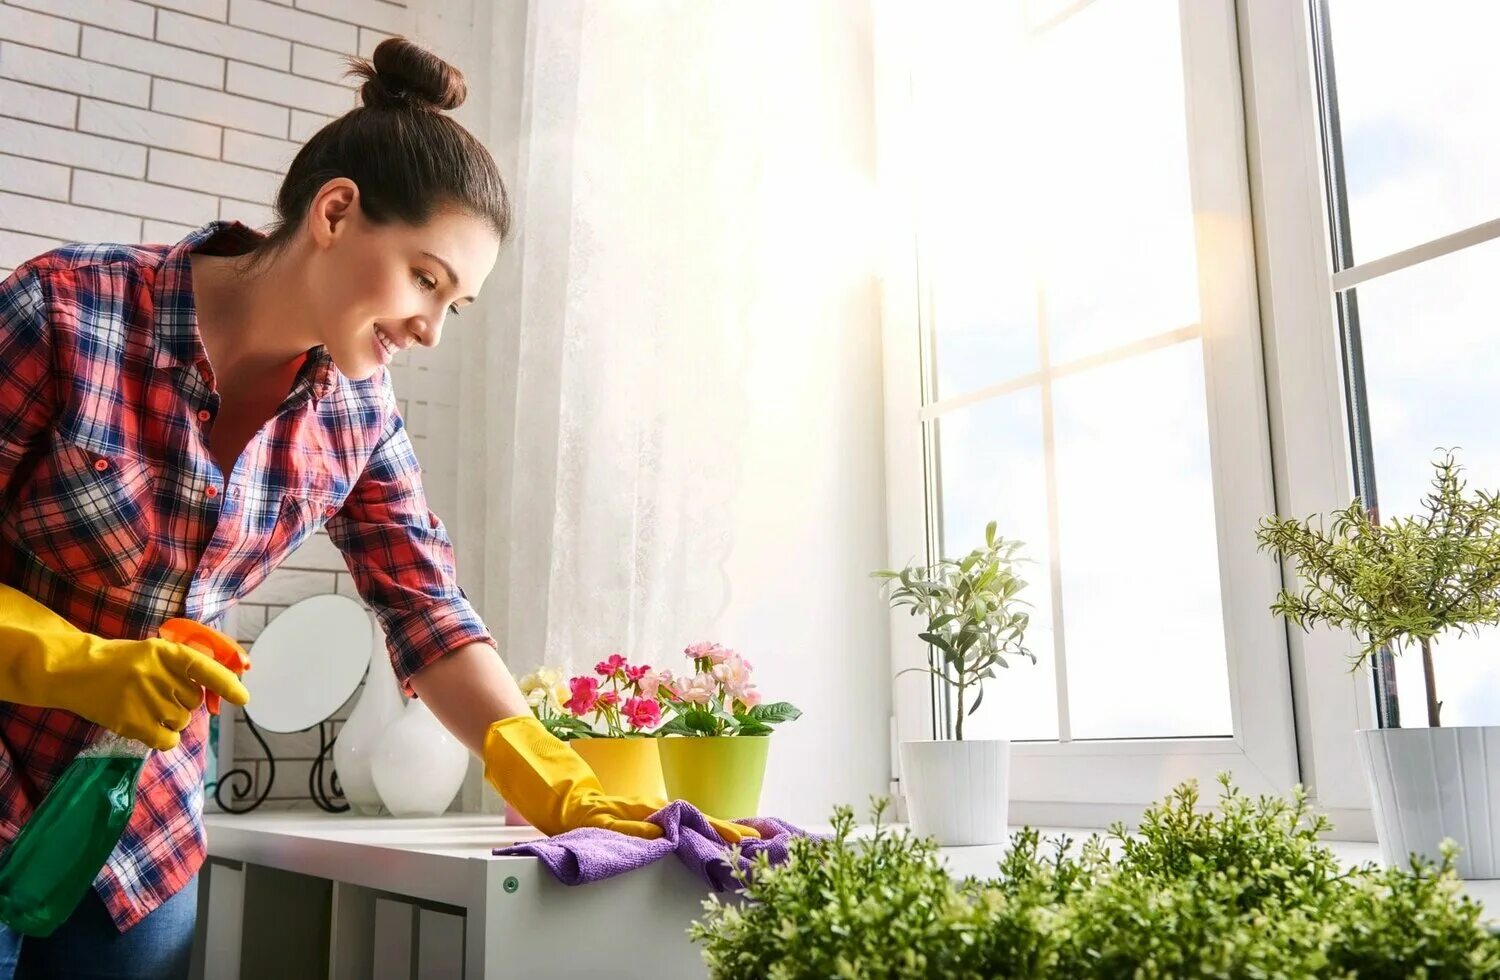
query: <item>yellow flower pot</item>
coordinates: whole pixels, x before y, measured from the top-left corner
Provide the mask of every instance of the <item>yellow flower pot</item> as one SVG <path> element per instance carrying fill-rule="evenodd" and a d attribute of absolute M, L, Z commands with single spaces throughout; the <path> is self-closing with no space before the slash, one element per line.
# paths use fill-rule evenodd
<path fill-rule="evenodd" d="M 568 742 L 599 777 L 605 793 L 614 796 L 633 797 L 664 801 L 667 797 L 658 749 L 658 738 L 581 738 Z"/>
<path fill-rule="evenodd" d="M 770 743 L 770 736 L 731 736 L 713 737 L 673 736 L 659 739 L 660 761 L 669 799 L 689 802 L 707 815 L 728 819 L 757 816 Z"/>

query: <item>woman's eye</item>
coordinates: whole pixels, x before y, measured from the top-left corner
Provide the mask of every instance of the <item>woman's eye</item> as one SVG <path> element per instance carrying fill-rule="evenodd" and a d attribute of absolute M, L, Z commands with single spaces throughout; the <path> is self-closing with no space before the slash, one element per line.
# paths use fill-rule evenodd
<path fill-rule="evenodd" d="M 449 308 L 448 308 L 451 315 L 456 317 L 461 316 L 461 311 L 457 304 L 450 304 Z"/>
<path fill-rule="evenodd" d="M 428 276 L 421 274 L 417 274 L 414 278 L 422 289 L 427 292 L 431 292 L 437 288 L 437 284 L 435 280 Z"/>

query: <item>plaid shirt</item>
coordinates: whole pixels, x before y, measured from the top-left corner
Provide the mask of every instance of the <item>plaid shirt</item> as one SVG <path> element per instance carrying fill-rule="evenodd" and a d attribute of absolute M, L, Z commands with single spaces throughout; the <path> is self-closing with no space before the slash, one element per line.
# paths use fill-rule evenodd
<path fill-rule="evenodd" d="M 360 383 L 341 377 L 323 347 L 310 351 L 286 399 L 225 475 L 208 450 L 208 433 L 220 403 L 196 325 L 189 254 L 244 252 L 256 234 L 238 225 L 212 223 L 174 246 L 68 246 L 23 264 L 0 287 L 0 579 L 43 602 L 82 629 L 109 638 L 147 638 L 169 617 L 183 616 L 213 625 L 311 534 L 325 525 L 382 624 L 402 686 L 426 664 L 470 641 L 494 642 L 454 581 L 452 548 L 442 525 L 426 506 L 416 461 L 385 370 Z M 188 882 L 205 857 L 202 811 L 207 715 L 200 707 L 175 750 L 150 755 L 129 826 L 94 885 L 123 932 Z M 8 844 L 67 764 L 101 730 L 70 712 L 0 702 L 0 843 Z"/>

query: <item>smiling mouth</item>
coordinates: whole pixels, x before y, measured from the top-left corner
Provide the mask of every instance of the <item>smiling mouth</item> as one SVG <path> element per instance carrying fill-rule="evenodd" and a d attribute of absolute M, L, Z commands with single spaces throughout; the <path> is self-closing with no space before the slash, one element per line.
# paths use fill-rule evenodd
<path fill-rule="evenodd" d="M 393 340 L 378 327 L 374 331 L 377 349 L 383 355 L 382 360 L 388 363 L 400 350 Z"/>

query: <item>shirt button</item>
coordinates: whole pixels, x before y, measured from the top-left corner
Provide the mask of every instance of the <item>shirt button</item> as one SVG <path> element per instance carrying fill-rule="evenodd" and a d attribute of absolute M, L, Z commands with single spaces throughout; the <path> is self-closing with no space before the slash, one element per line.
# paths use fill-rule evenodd
<path fill-rule="evenodd" d="M 103 472 L 109 468 L 109 462 L 105 459 L 96 459 L 93 465 L 96 471 Z"/>
<path fill-rule="evenodd" d="M 201 422 L 208 422 L 212 417 L 212 413 L 206 409 L 204 410 L 200 410 L 197 414 L 198 420 Z"/>
<path fill-rule="evenodd" d="M 208 497 L 213 498 L 217 496 L 219 492 L 218 487 L 211 485 L 207 487 L 206 492 Z"/>
<path fill-rule="evenodd" d="M 336 508 L 332 506 L 327 506 L 324 511 L 325 517 L 330 518 L 334 516 L 336 512 Z"/>

